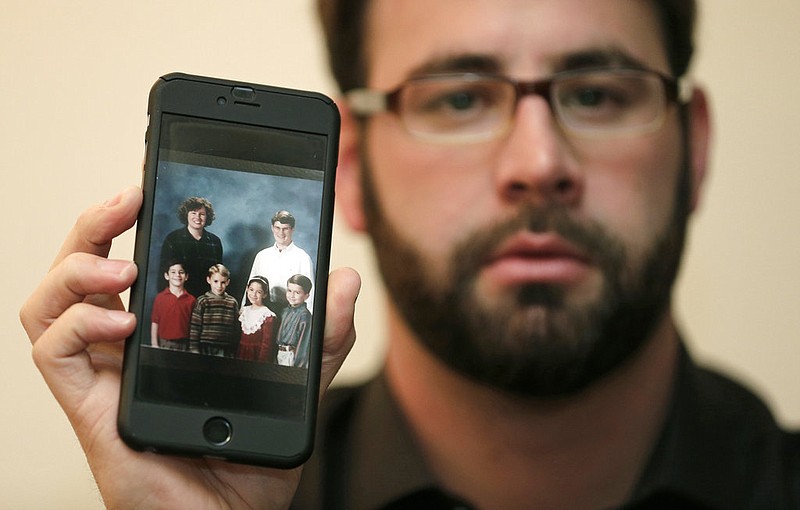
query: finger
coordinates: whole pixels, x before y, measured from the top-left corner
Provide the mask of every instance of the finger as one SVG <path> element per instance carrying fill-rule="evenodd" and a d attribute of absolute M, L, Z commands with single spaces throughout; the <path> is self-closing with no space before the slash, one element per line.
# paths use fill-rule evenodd
<path fill-rule="evenodd" d="M 68 415 L 84 401 L 95 386 L 96 379 L 103 367 L 112 364 L 115 373 L 119 367 L 119 359 L 96 362 L 86 350 L 90 345 L 111 342 L 119 342 L 133 333 L 136 323 L 135 317 L 132 313 L 116 310 L 108 310 L 79 302 L 63 313 L 62 317 L 43 333 L 33 347 L 32 354 L 34 361 L 54 395 Z"/>
<path fill-rule="evenodd" d="M 133 226 L 136 220 L 142 201 L 142 194 L 140 189 L 136 187 L 131 187 L 124 190 L 115 197 L 102 204 L 96 205 L 83 212 L 68 235 L 53 263 L 54 267 L 72 253 L 83 252 L 103 256 L 107 256 L 113 239 Z"/>
<path fill-rule="evenodd" d="M 355 305 L 361 285 L 360 277 L 355 270 L 348 268 L 342 268 L 332 272 L 329 277 L 324 340 L 322 359 L 322 367 L 320 384 L 321 394 L 325 391 L 340 368 L 355 341 L 356 333 L 353 319 L 355 310 Z"/>
<path fill-rule="evenodd" d="M 64 259 L 50 271 L 24 304 L 20 312 L 20 320 L 33 343 L 68 309 L 75 304 L 83 301 L 88 296 L 103 294 L 117 294 L 130 287 L 137 275 L 137 267 L 132 261 L 112 260 L 85 253 L 73 253 Z"/>

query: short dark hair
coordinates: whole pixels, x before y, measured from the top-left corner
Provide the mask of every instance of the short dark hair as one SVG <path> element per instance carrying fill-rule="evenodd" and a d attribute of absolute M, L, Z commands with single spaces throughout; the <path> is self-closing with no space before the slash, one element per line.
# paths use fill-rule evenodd
<path fill-rule="evenodd" d="M 206 212 L 206 221 L 205 226 L 210 226 L 213 222 L 215 218 L 214 208 L 208 199 L 201 197 L 188 197 L 180 204 L 177 210 L 177 214 L 178 218 L 184 225 L 188 225 L 188 212 L 199 210 L 201 208 L 205 208 Z"/>
<path fill-rule="evenodd" d="M 322 26 L 327 49 L 328 60 L 331 71 L 341 91 L 345 91 L 366 86 L 368 73 L 365 41 L 367 34 L 366 20 L 368 16 L 370 0 L 317 0 L 317 10 Z M 658 15 L 663 39 L 671 71 L 675 77 L 682 76 L 688 71 L 694 51 L 694 34 L 696 19 L 696 0 L 643 0 L 651 2 Z"/>
<path fill-rule="evenodd" d="M 696 0 L 650 0 L 654 5 L 660 21 L 660 26 L 671 72 L 677 77 L 682 76 L 688 72 L 695 50 L 694 40 L 697 17 L 697 5 Z"/>
<path fill-rule="evenodd" d="M 300 274 L 296 274 L 287 279 L 287 284 L 295 284 L 299 286 L 303 289 L 306 294 L 309 294 L 312 288 L 312 283 L 310 279 L 304 275 Z"/>
<path fill-rule="evenodd" d="M 183 270 L 186 271 L 185 261 L 181 259 L 177 258 L 170 258 L 165 261 L 163 267 L 163 273 L 167 273 L 172 266 L 176 265 L 180 265 Z"/>
<path fill-rule="evenodd" d="M 327 49 L 328 63 L 334 78 L 343 92 L 366 85 L 367 77 L 367 69 L 365 49 L 366 24 L 369 0 L 317 0 L 317 11 L 321 22 Z"/>
<path fill-rule="evenodd" d="M 271 221 L 271 225 L 273 225 L 277 222 L 284 224 L 288 224 L 291 228 L 295 228 L 295 224 L 296 220 L 292 214 L 285 210 L 281 210 L 276 212 L 272 217 Z"/>

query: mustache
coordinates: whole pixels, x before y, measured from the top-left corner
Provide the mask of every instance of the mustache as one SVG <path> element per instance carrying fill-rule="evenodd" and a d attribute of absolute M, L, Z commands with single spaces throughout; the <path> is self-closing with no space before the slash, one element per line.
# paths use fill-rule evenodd
<path fill-rule="evenodd" d="M 565 208 L 560 206 L 523 206 L 513 216 L 489 224 L 473 231 L 457 244 L 454 250 L 455 277 L 463 277 L 468 274 L 474 274 L 490 257 L 497 246 L 514 236 L 526 232 L 538 234 L 550 233 L 560 237 L 589 256 L 590 260 L 606 269 L 617 268 L 624 255 L 623 243 L 596 221 L 577 218 Z"/>

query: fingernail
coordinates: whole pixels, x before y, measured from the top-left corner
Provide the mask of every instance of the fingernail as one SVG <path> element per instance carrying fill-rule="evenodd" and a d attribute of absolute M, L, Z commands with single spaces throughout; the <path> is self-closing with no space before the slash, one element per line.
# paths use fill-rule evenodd
<path fill-rule="evenodd" d="M 133 320 L 134 316 L 129 312 L 124 311 L 120 310 L 106 310 L 106 314 L 108 318 L 117 323 L 122 324 L 126 324 Z"/>
<path fill-rule="evenodd" d="M 129 276 L 129 271 L 134 271 L 136 266 L 133 262 L 124 260 L 117 260 L 100 258 L 97 262 L 97 266 L 101 271 L 123 277 Z"/>
<path fill-rule="evenodd" d="M 122 191 L 112 198 L 104 202 L 103 205 L 106 207 L 112 207 L 120 203 L 125 192 L 126 191 Z"/>
<path fill-rule="evenodd" d="M 135 187 L 130 187 L 120 191 L 117 195 L 102 204 L 106 207 L 112 207 L 117 205 L 121 203 L 126 194 L 128 194 Z"/>

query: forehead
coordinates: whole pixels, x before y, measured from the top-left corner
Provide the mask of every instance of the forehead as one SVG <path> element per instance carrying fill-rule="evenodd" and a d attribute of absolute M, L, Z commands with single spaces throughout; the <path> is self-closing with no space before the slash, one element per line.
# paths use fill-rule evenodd
<path fill-rule="evenodd" d="M 368 19 L 366 52 L 370 71 L 369 85 L 378 88 L 391 87 L 412 75 L 420 73 L 443 62 L 466 57 L 488 57 L 495 62 L 496 71 L 518 78 L 533 78 L 549 74 L 562 68 L 577 55 L 604 52 L 623 56 L 627 60 L 665 72 L 669 71 L 656 14 L 650 0 L 373 0 Z"/>
<path fill-rule="evenodd" d="M 273 225 L 274 228 L 285 229 L 291 229 L 292 227 L 287 223 L 283 223 L 279 221 L 276 221 Z"/>

